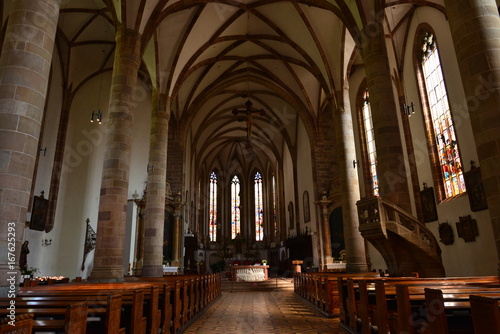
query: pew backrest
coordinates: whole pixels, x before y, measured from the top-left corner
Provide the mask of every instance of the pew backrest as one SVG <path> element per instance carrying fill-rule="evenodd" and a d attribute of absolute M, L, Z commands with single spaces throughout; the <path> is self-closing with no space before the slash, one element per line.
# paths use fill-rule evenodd
<path fill-rule="evenodd" d="M 88 306 L 86 302 L 80 302 L 78 303 L 72 304 L 68 306 L 66 312 L 64 330 L 66 334 L 86 334 L 86 329 L 88 313 Z"/>
<path fill-rule="evenodd" d="M 498 300 L 490 297 L 475 295 L 470 295 L 470 302 L 471 310 L 473 321 L 474 333 L 500 333 L 500 309 Z"/>

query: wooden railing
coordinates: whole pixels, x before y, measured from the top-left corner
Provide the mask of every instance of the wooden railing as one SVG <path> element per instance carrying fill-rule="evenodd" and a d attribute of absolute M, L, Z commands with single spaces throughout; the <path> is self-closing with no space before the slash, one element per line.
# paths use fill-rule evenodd
<path fill-rule="evenodd" d="M 360 226 L 359 228 L 362 235 L 367 239 L 379 237 L 383 237 L 387 238 L 387 230 L 394 232 L 420 248 L 430 255 L 440 254 L 440 248 L 436 239 L 430 230 L 421 222 L 416 218 L 396 205 L 385 200 L 380 197 L 374 196 L 375 197 L 365 198 L 357 202 L 359 222 Z"/>

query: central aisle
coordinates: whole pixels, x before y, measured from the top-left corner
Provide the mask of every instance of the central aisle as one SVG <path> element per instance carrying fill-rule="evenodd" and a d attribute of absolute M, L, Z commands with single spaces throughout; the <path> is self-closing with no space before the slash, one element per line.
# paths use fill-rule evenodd
<path fill-rule="evenodd" d="M 233 292 L 223 291 L 221 297 L 213 303 L 205 313 L 186 329 L 183 333 L 226 334 L 235 334 L 260 333 L 264 334 L 277 333 L 345 333 L 339 326 L 339 318 L 328 318 L 307 306 L 301 297 L 295 295 L 292 289 L 282 289 L 271 291 L 237 291 Z"/>

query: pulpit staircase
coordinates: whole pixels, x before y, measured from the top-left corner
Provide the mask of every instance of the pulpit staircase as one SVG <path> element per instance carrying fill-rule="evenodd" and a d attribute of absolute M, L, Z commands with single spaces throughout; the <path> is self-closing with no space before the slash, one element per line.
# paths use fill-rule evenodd
<path fill-rule="evenodd" d="M 357 203 L 359 222 L 359 228 L 361 235 L 375 247 L 382 255 L 388 267 L 389 273 L 397 275 L 409 275 L 417 271 L 421 277 L 434 277 L 445 276 L 444 268 L 442 263 L 441 252 L 438 242 L 430 230 L 416 218 L 396 205 L 377 196 L 361 199 Z"/>

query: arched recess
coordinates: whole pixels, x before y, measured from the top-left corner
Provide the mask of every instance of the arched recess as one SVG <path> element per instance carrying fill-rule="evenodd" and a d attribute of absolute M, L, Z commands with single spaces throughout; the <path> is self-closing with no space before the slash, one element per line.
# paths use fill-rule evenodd
<path fill-rule="evenodd" d="M 163 260 L 164 264 L 172 259 L 172 253 L 173 247 L 172 249 L 173 241 L 173 233 L 174 219 L 172 214 L 169 210 L 165 210 L 164 226 L 163 251 Z"/>
<path fill-rule="evenodd" d="M 329 218 L 330 236 L 332 255 L 333 258 L 340 258 L 340 252 L 345 249 L 344 229 L 342 213 L 342 208 L 343 207 L 339 206 L 332 211 Z"/>

